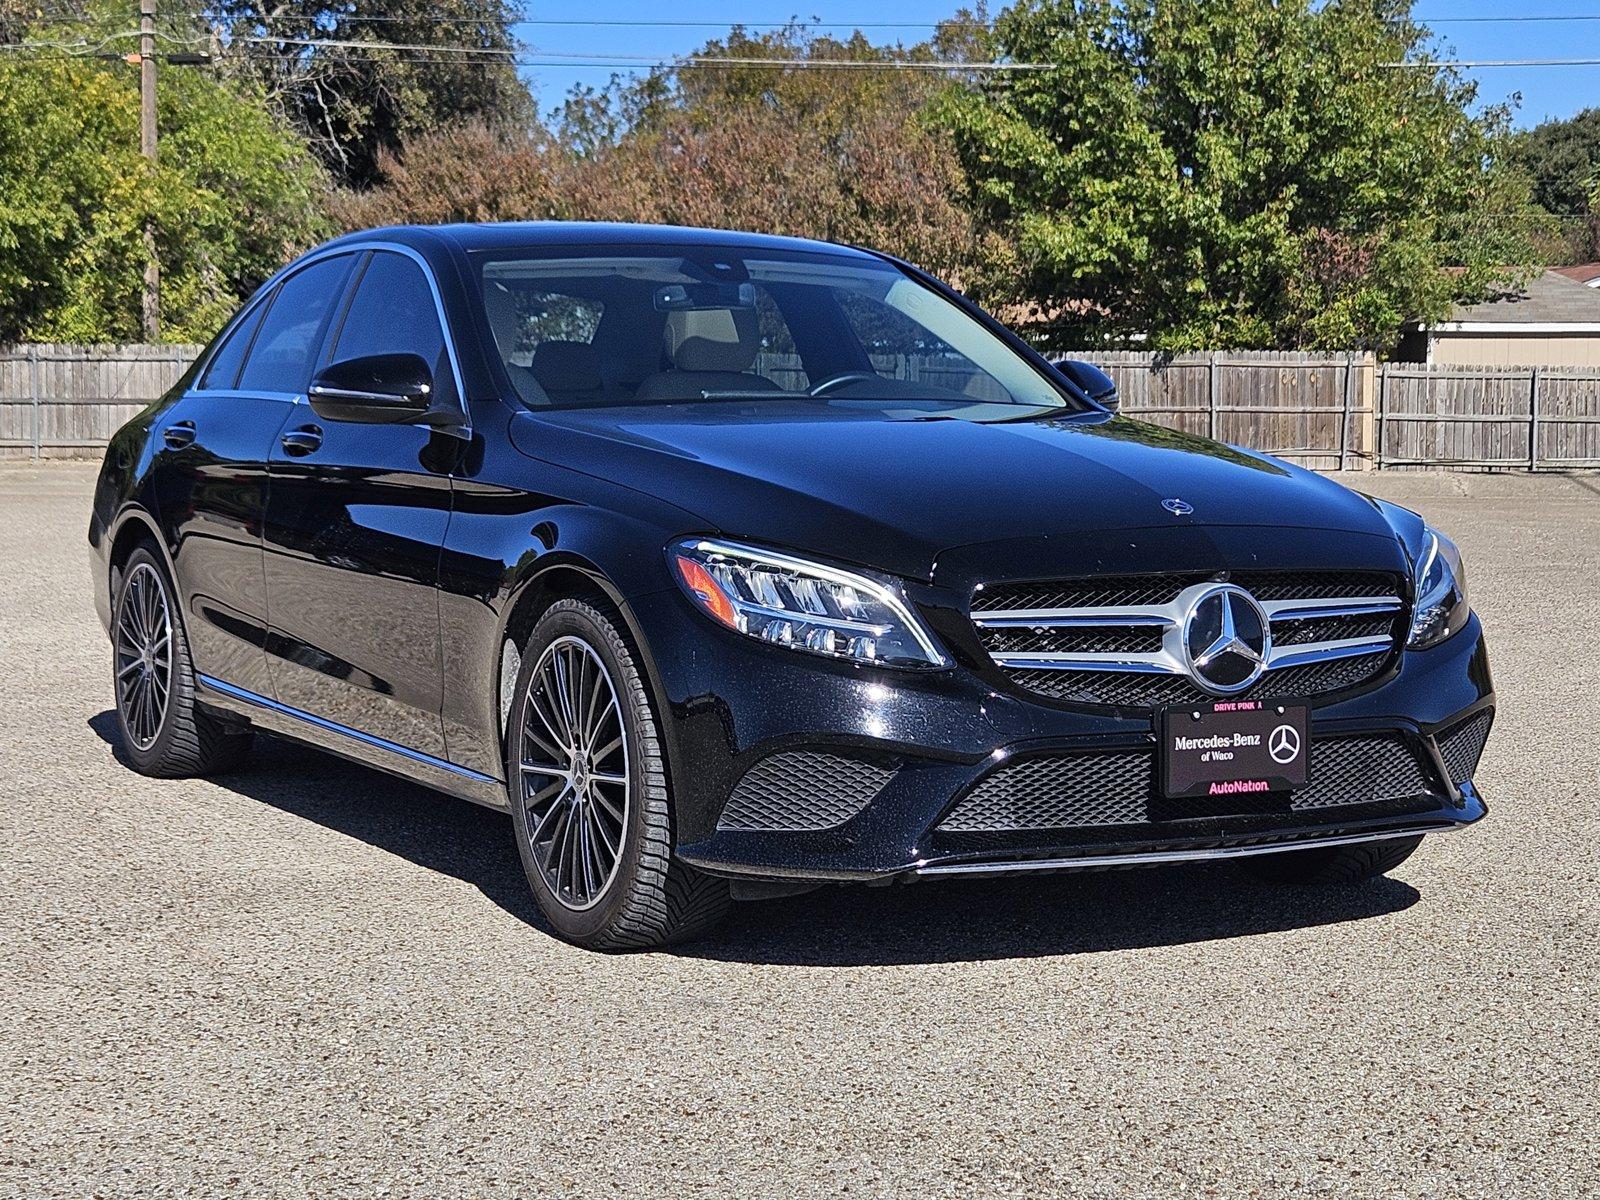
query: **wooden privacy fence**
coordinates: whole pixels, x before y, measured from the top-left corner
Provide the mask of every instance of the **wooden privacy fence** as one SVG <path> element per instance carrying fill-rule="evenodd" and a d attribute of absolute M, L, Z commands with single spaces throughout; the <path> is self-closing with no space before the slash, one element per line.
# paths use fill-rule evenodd
<path fill-rule="evenodd" d="M 1541 469 L 1600 466 L 1600 372 L 1551 367 L 1470 368 L 1375 362 L 1369 355 L 1262 352 L 1218 352 L 1168 356 L 1132 351 L 1088 351 L 1072 355 L 1098 364 L 1118 382 L 1125 413 L 1160 424 L 1277 454 L 1317 469 L 1426 466 Z M 0 457 L 93 455 L 118 427 L 173 384 L 202 348 L 191 345 L 72 346 L 40 344 L 0 350 Z M 877 364 L 901 376 L 959 388 L 962 382 L 937 355 L 907 363 Z M 803 380 L 797 359 L 770 354 L 762 362 L 781 383 L 791 369 L 797 387 Z"/>
<path fill-rule="evenodd" d="M 0 350 L 0 457 L 82 456 L 103 447 L 116 429 L 172 386 L 203 348 L 195 345 L 121 345 L 89 346 L 34 344 Z"/>
<path fill-rule="evenodd" d="M 1117 380 L 1125 414 L 1275 454 L 1314 468 L 1477 467 L 1567 468 L 1600 466 L 1600 371 L 1555 367 L 1442 367 L 1405 363 L 1378 363 L 1369 355 L 1333 355 L 1298 352 L 1215 352 L 1167 357 L 1145 352 L 1088 351 L 1069 355 L 1095 363 Z"/>
<path fill-rule="evenodd" d="M 1600 371 L 1542 366 L 1511 368 L 1433 367 L 1387 363 L 1380 372 L 1375 443 L 1380 467 L 1427 466 L 1522 467 L 1530 470 L 1600 466 Z"/>

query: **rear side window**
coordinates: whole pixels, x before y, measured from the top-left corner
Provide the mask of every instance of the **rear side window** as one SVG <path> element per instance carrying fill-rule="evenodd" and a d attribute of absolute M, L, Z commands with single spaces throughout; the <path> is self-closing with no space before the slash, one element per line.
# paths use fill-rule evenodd
<path fill-rule="evenodd" d="M 226 390 L 234 387 L 239 374 L 239 368 L 268 304 L 263 303 L 257 305 L 253 311 L 231 331 L 207 367 L 199 385 L 201 389 Z"/>
<path fill-rule="evenodd" d="M 363 272 L 337 338 L 332 358 L 340 361 L 372 355 L 407 352 L 423 356 L 441 384 L 447 376 L 444 355 L 444 337 L 430 286 L 421 268 L 410 259 L 397 253 L 376 251 Z"/>
<path fill-rule="evenodd" d="M 350 264 L 350 255 L 321 260 L 289 277 L 279 288 L 250 351 L 238 385 L 243 390 L 300 394 L 307 387 L 327 315 L 343 289 L 344 279 Z"/>

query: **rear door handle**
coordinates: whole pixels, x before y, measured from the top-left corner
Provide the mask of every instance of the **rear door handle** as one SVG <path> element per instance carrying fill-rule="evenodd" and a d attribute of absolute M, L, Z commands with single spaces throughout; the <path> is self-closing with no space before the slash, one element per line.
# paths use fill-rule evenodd
<path fill-rule="evenodd" d="M 172 450 L 180 450 L 192 445 L 196 437 L 196 427 L 192 421 L 184 420 L 168 426 L 163 432 L 163 439 L 166 446 Z"/>
<path fill-rule="evenodd" d="M 310 454 L 320 447 L 323 439 L 323 430 L 318 426 L 313 424 L 299 427 L 282 435 L 281 444 L 287 454 L 298 457 Z"/>

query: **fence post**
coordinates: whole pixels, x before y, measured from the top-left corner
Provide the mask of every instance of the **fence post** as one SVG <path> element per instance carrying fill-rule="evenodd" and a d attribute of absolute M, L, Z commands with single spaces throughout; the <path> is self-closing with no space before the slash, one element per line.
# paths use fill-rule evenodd
<path fill-rule="evenodd" d="M 1531 473 L 1537 470 L 1539 425 L 1538 420 L 1539 378 L 1539 368 L 1535 365 L 1530 371 L 1529 451 L 1528 468 Z"/>
<path fill-rule="evenodd" d="M 1208 437 L 1213 440 L 1217 439 L 1219 426 L 1218 416 L 1220 351 L 1212 351 L 1210 357 L 1208 372 Z"/>
<path fill-rule="evenodd" d="M 32 459 L 39 460 L 42 456 L 42 405 L 37 345 L 29 344 L 27 356 L 29 371 L 32 430 Z"/>
<path fill-rule="evenodd" d="M 1347 351 L 1338 444 L 1338 469 L 1342 472 L 1347 469 L 1349 428 L 1352 405 L 1352 391 L 1354 354 Z"/>
<path fill-rule="evenodd" d="M 1382 470 L 1385 442 L 1385 413 L 1386 407 L 1388 363 L 1385 361 L 1379 365 L 1378 386 L 1376 404 L 1376 441 L 1373 451 L 1374 469 Z"/>

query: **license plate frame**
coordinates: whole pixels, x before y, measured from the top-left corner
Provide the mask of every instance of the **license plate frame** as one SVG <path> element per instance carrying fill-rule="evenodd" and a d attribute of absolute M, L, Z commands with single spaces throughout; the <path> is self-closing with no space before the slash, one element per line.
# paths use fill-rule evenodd
<path fill-rule="evenodd" d="M 1305 788 L 1310 782 L 1310 708 L 1304 703 L 1220 700 L 1201 704 L 1169 706 L 1162 711 L 1159 723 L 1158 782 L 1162 795 L 1170 799 L 1291 792 Z"/>

